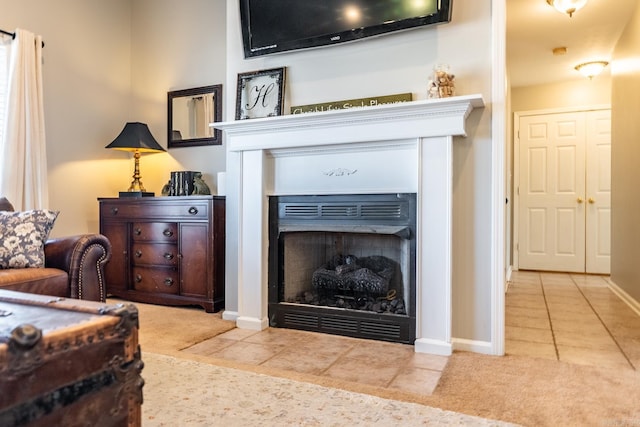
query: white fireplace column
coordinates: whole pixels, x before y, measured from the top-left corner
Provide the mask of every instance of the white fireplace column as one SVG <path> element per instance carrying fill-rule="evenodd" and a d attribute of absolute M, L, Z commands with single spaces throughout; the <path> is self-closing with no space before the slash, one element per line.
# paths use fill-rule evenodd
<path fill-rule="evenodd" d="M 227 148 L 227 272 L 226 295 L 237 295 L 237 307 L 226 306 L 224 318 L 235 320 L 239 328 L 261 330 L 268 327 L 268 197 L 272 195 L 305 194 L 404 193 L 417 193 L 416 292 L 416 351 L 447 355 L 451 353 L 452 161 L 453 136 L 466 136 L 465 122 L 473 108 L 485 105 L 480 94 L 362 108 L 211 124 L 225 132 Z"/>

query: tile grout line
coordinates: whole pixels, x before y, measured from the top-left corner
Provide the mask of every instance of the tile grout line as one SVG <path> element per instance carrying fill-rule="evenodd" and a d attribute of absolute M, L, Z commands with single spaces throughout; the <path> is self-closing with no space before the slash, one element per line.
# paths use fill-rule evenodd
<path fill-rule="evenodd" d="M 347 348 L 339 354 L 337 358 L 318 374 L 318 376 L 324 377 L 328 370 L 332 368 L 339 361 L 351 351 L 352 351 L 355 345 L 355 343 L 350 343 L 348 348 Z"/>
<path fill-rule="evenodd" d="M 542 295 L 544 300 L 548 318 L 550 330 L 552 337 L 556 358 L 558 361 L 560 360 L 558 347 L 553 327 L 553 323 L 551 319 L 549 306 L 548 303 L 541 274 L 538 272 L 539 281 L 542 292 Z"/>
<path fill-rule="evenodd" d="M 619 350 L 634 371 L 637 371 L 636 367 L 633 364 L 620 345 L 597 311 L 593 306 L 578 284 L 577 284 L 572 275 L 570 275 L 571 279 L 578 290 L 586 302 L 594 313 L 605 329 L 610 337 L 616 345 Z"/>
<path fill-rule="evenodd" d="M 402 372 L 402 368 L 398 368 L 395 373 L 392 377 L 386 384 L 383 388 L 388 389 L 393 382 L 398 376 Z M 407 362 L 408 360 L 411 357 L 407 357 Z M 439 380 L 438 381 L 439 383 Z"/>

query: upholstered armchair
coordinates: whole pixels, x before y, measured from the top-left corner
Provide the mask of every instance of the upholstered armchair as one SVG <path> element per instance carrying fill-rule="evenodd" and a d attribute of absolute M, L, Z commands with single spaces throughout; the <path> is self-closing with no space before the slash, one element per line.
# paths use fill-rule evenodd
<path fill-rule="evenodd" d="M 33 263 L 27 267 L 0 265 L 0 289 L 4 289 L 69 298 L 98 301 L 105 301 L 106 293 L 106 288 L 104 280 L 104 266 L 111 257 L 111 245 L 108 239 L 100 234 L 84 234 L 73 236 L 46 240 L 44 244 L 44 265 L 34 267 Z M 14 238 L 5 236 L 13 227 L 0 224 L 0 249 L 5 253 L 17 245 Z M 4 211 L 4 218 L 9 216 L 6 212 L 14 212 L 13 205 L 5 198 L 0 196 L 0 212 Z"/>

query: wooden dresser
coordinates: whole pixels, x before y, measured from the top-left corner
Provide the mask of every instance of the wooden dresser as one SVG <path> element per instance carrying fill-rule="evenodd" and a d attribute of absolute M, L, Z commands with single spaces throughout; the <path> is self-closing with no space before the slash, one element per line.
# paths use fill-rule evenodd
<path fill-rule="evenodd" d="M 99 198 L 100 210 L 100 230 L 111 242 L 113 256 L 105 268 L 107 294 L 133 301 L 169 305 L 200 305 L 208 312 L 217 311 L 224 307 L 225 198 L 221 196 L 177 196 L 173 197 Z"/>

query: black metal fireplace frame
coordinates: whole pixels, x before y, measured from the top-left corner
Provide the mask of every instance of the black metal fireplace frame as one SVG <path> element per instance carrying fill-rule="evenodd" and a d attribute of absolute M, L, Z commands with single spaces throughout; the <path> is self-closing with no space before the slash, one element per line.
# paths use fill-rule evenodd
<path fill-rule="evenodd" d="M 270 326 L 311 331 L 362 338 L 413 344 L 416 336 L 416 193 L 395 193 L 391 194 L 367 194 L 300 196 L 273 196 L 269 198 L 268 310 Z M 396 235 L 409 241 L 409 276 L 408 315 L 383 313 L 283 302 L 284 256 L 284 233 L 295 231 L 359 232 Z"/>

